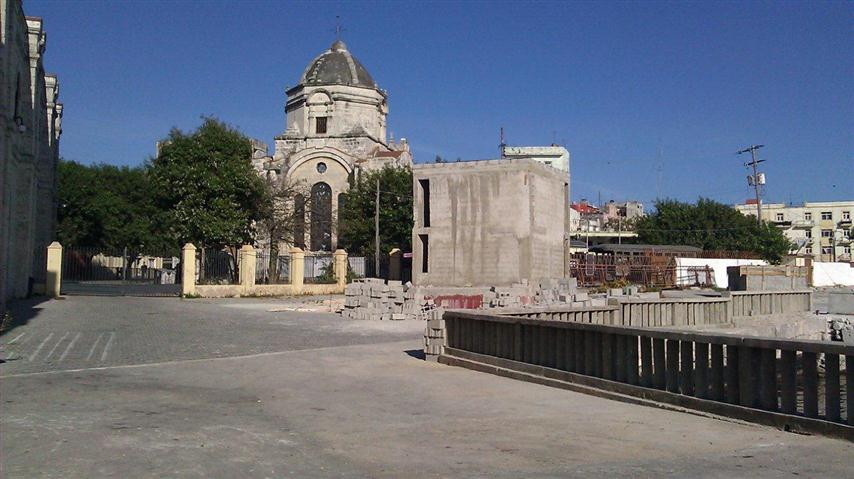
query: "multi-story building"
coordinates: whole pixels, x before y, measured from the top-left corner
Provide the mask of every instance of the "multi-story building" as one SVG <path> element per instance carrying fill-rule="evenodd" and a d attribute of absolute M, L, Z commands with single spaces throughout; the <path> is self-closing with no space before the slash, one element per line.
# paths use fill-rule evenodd
<path fill-rule="evenodd" d="M 56 76 L 45 73 L 43 62 L 46 40 L 42 19 L 24 16 L 21 0 L 0 0 L 0 312 L 7 299 L 26 296 L 34 284 L 44 280 L 45 249 L 54 236 L 56 210 L 56 174 L 58 159 L 58 145 L 61 132 L 62 104 L 58 103 L 58 84 Z"/>
<path fill-rule="evenodd" d="M 549 146 L 513 146 L 501 145 L 501 157 L 509 159 L 532 159 L 540 162 L 546 165 L 569 173 L 570 169 L 570 153 L 565 147 L 553 144 Z"/>
<path fill-rule="evenodd" d="M 812 256 L 817 261 L 829 262 L 833 261 L 848 262 L 852 261 L 852 215 L 854 215 L 854 201 L 837 201 L 835 202 L 806 202 L 801 205 L 788 205 L 781 203 L 761 204 L 762 219 L 779 227 L 794 244 L 792 253 Z M 757 206 L 755 200 L 749 200 L 734 207 L 743 214 L 755 217 L 757 213 Z"/>

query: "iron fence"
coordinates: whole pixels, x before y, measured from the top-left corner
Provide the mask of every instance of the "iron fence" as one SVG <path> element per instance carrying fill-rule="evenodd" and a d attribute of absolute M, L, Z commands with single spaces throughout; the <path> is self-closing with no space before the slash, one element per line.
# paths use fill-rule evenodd
<path fill-rule="evenodd" d="M 256 275 L 255 279 L 257 284 L 285 284 L 290 283 L 290 256 L 276 254 L 275 260 L 271 261 L 271 251 L 267 250 L 261 250 L 256 252 Z"/>
<path fill-rule="evenodd" d="M 200 249 L 197 253 L 197 284 L 238 284 L 239 280 L 237 256 L 230 249 L 215 248 Z"/>
<path fill-rule="evenodd" d="M 331 284 L 336 282 L 334 271 L 334 262 L 332 254 L 316 254 L 305 257 L 304 283 L 326 284 Z"/>
<path fill-rule="evenodd" d="M 353 277 L 358 278 L 365 278 L 367 269 L 367 258 L 363 256 L 361 257 L 348 257 L 348 263 L 350 271 Z"/>

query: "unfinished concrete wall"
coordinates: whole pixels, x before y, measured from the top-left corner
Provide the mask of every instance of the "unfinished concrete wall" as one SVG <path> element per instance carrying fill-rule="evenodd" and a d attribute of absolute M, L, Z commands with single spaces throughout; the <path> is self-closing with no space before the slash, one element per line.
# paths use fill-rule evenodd
<path fill-rule="evenodd" d="M 565 173 L 529 159 L 504 159 L 467 162 L 417 165 L 413 167 L 414 182 L 413 281 L 416 285 L 443 286 L 466 286 L 509 285 L 526 279 L 532 282 L 544 278 L 560 278 L 566 275 L 565 239 L 568 228 L 569 183 Z"/>

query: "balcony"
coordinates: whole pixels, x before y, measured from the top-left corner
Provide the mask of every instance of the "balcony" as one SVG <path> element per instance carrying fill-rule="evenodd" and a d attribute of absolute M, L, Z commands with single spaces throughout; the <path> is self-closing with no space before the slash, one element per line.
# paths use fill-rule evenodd
<path fill-rule="evenodd" d="M 790 225 L 794 228 L 811 228 L 815 226 L 815 221 L 813 220 L 793 220 Z"/>

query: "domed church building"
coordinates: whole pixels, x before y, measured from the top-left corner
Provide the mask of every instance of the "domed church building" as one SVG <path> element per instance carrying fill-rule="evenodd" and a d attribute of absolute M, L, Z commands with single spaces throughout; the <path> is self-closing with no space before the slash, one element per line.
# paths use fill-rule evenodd
<path fill-rule="evenodd" d="M 308 231 L 296 231 L 295 245 L 311 251 L 334 251 L 337 247 L 337 214 L 340 195 L 348 189 L 350 179 L 364 171 L 381 168 L 388 164 L 403 166 L 412 164 L 412 158 L 405 138 L 396 143 L 387 137 L 387 92 L 380 89 L 365 67 L 354 57 L 343 42 L 339 40 L 309 63 L 297 85 L 287 90 L 286 117 L 286 128 L 283 134 L 275 138 L 275 154 L 269 158 L 262 144 L 256 151 L 254 161 L 257 168 L 270 177 L 284 178 L 288 181 L 302 183 L 311 196 L 309 211 L 305 211 L 305 199 L 298 197 L 296 207 L 307 215 Z"/>

